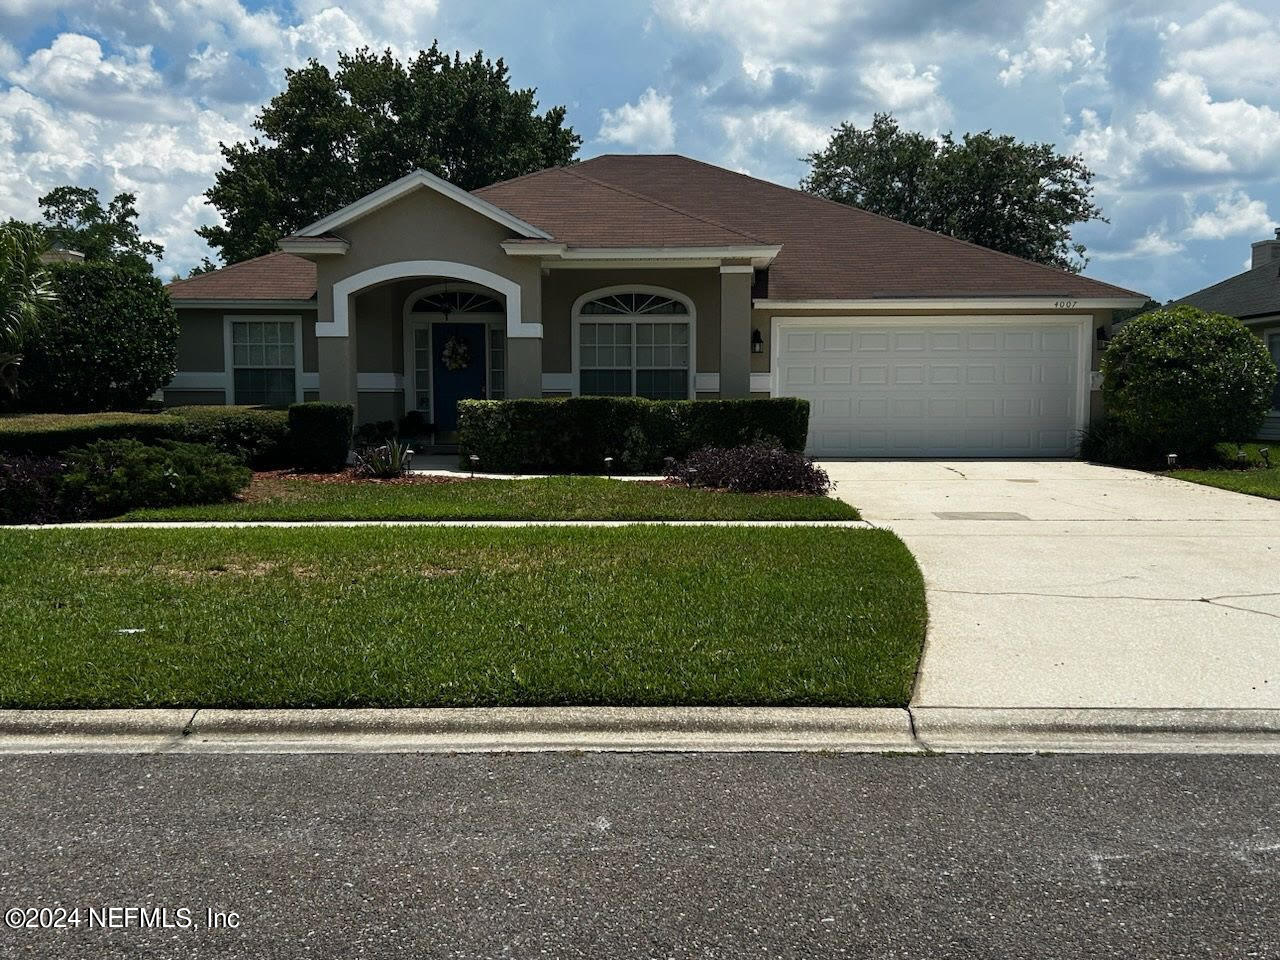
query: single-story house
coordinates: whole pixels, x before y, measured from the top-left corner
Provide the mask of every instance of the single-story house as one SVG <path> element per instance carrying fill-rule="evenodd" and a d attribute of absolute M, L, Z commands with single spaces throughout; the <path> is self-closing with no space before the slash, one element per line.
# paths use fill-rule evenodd
<path fill-rule="evenodd" d="M 281 240 L 280 251 L 169 285 L 180 319 L 179 372 L 163 392 L 167 403 L 276 403 L 314 399 L 354 402 L 359 422 L 394 419 L 414 409 L 427 415 L 442 443 L 455 437 L 458 399 L 603 394 L 671 398 L 798 396 L 812 401 L 810 453 L 827 456 L 1060 456 L 1075 453 L 1079 432 L 1100 406 L 1096 363 L 1115 311 L 1142 305 L 1139 293 L 1016 258 L 679 155 L 606 155 L 467 192 L 427 172 L 415 171 Z"/>
<path fill-rule="evenodd" d="M 1252 243 L 1250 268 L 1244 272 L 1176 300 L 1173 304 L 1187 304 L 1209 312 L 1225 314 L 1239 319 L 1266 342 L 1275 363 L 1280 366 L 1280 227 L 1273 238 Z M 1273 393 L 1272 409 L 1260 433 L 1260 439 L 1280 441 L 1280 382 Z"/>

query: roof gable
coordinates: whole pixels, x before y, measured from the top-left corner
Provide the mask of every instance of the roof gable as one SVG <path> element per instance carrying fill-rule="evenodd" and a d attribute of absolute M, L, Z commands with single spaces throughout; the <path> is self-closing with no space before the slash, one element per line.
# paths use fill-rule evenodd
<path fill-rule="evenodd" d="M 474 193 L 470 193 L 422 169 L 418 169 L 397 180 L 382 187 L 325 217 L 295 232 L 292 237 L 319 237 L 391 203 L 407 193 L 420 189 L 432 190 L 506 227 L 522 237 L 550 240 L 551 235 L 506 210 L 491 203 Z"/>

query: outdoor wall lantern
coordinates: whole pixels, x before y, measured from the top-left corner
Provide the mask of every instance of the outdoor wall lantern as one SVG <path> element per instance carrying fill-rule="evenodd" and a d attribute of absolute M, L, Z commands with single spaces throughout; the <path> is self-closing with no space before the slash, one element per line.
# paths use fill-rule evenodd
<path fill-rule="evenodd" d="M 1097 343 L 1101 346 L 1105 346 L 1111 338 L 1109 331 L 1105 326 L 1100 326 L 1096 328 L 1096 335 Z"/>
<path fill-rule="evenodd" d="M 755 327 L 751 334 L 751 352 L 754 354 L 762 354 L 764 351 L 764 344 L 762 335 L 759 329 Z"/>

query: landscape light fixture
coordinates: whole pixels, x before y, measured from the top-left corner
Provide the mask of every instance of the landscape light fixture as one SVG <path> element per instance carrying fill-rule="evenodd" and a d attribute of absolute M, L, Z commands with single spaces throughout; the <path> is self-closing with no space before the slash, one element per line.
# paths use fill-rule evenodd
<path fill-rule="evenodd" d="M 606 470 L 606 476 L 611 477 L 612 473 L 612 466 L 614 459 L 611 455 L 604 457 L 604 462 Z"/>
<path fill-rule="evenodd" d="M 1171 453 L 1167 455 L 1167 465 L 1169 469 L 1174 469 L 1177 467 L 1178 459 L 1178 455 L 1175 453 Z"/>
<path fill-rule="evenodd" d="M 471 454 L 468 459 L 469 459 L 471 470 L 471 478 L 474 479 L 475 477 L 476 466 L 480 460 L 477 454 Z"/>

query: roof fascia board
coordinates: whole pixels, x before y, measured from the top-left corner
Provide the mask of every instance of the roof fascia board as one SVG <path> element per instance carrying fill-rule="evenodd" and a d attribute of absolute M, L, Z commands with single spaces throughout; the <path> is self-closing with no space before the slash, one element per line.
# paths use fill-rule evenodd
<path fill-rule="evenodd" d="M 550 235 L 503 209 L 468 192 L 424 170 L 418 169 L 395 181 L 384 186 L 296 232 L 296 237 L 315 237 L 373 212 L 417 188 L 428 188 L 504 226 L 525 237 L 551 240 Z"/>
<path fill-rule="evenodd" d="M 766 299 L 756 300 L 754 306 L 758 309 L 816 310 L 838 309 L 879 310 L 930 309 L 1065 309 L 1080 310 L 1105 309 L 1128 309 L 1142 306 L 1147 301 L 1140 297 L 1082 298 L 1063 296 L 1028 297 L 879 298 L 834 300 Z"/>
<path fill-rule="evenodd" d="M 713 266 L 726 259 L 750 260 L 754 266 L 764 266 L 771 262 L 781 250 L 781 245 L 676 246 L 590 247 L 571 247 L 562 243 L 536 244 L 516 241 L 503 243 L 503 249 L 511 256 L 534 256 L 551 259 L 543 266 L 556 266 L 555 260 L 578 263 L 589 261 L 627 262 L 632 261 L 654 261 L 658 262 L 689 261 L 708 262 Z"/>
<path fill-rule="evenodd" d="M 350 245 L 347 241 L 338 238 L 306 237 L 282 238 L 277 244 L 278 250 L 297 255 L 311 254 L 316 255 L 344 255 L 348 252 Z"/>
<path fill-rule="evenodd" d="M 171 297 L 171 302 L 175 309 L 193 308 L 202 309 L 260 309 L 277 310 L 281 309 L 298 310 L 317 310 L 316 300 L 258 300 L 229 298 L 225 299 L 211 298 L 187 298 Z"/>

